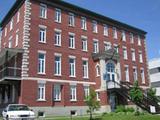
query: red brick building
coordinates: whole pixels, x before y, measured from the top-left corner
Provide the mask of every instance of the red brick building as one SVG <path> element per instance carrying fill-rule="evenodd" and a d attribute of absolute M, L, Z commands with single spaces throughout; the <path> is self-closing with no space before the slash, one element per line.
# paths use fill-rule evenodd
<path fill-rule="evenodd" d="M 0 107 L 3 108 L 6 104 L 13 103 L 21 103 L 29 105 L 36 111 L 41 111 L 47 114 L 52 114 L 59 115 L 70 114 L 70 111 L 74 111 L 78 114 L 85 114 L 87 108 L 84 101 L 89 92 L 89 87 L 93 87 L 97 93 L 97 98 L 100 102 L 101 106 L 100 112 L 110 111 L 113 104 L 112 110 L 114 110 L 114 105 L 121 104 L 127 105 L 131 103 L 120 95 L 108 91 L 113 88 L 121 89 L 119 85 L 114 83 L 119 83 L 122 81 L 126 81 L 132 83 L 137 80 L 142 88 L 146 89 L 149 85 L 146 50 L 146 42 L 145 40 L 146 32 L 137 28 L 131 26 L 93 12 L 65 2 L 57 0 L 17 0 L 11 9 L 1 23 L 2 32 L 1 41 L 0 64 Z M 107 83 L 106 81 L 112 81 Z"/>

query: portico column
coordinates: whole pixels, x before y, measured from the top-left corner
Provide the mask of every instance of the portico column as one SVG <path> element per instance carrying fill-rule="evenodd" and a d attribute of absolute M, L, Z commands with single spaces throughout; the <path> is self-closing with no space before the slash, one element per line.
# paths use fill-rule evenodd
<path fill-rule="evenodd" d="M 0 88 L 0 105 L 2 102 L 2 88 Z"/>
<path fill-rule="evenodd" d="M 106 72 L 106 69 L 105 60 L 106 59 L 102 58 L 100 60 L 100 67 L 101 81 L 101 88 L 102 90 L 106 90 L 106 80 L 104 80 L 104 76 Z"/>
<path fill-rule="evenodd" d="M 8 103 L 8 95 L 6 87 L 5 89 L 5 98 L 4 103 Z"/>
<path fill-rule="evenodd" d="M 15 101 L 15 85 L 12 85 L 12 103 L 16 102 Z"/>

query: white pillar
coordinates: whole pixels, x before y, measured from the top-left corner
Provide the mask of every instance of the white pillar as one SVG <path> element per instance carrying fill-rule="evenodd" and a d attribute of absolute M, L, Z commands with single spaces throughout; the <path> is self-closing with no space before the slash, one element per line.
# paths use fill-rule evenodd
<path fill-rule="evenodd" d="M 104 74 L 106 74 L 106 70 L 105 59 L 100 59 L 100 64 L 101 78 L 101 88 L 99 89 L 106 90 L 106 80 L 104 80 Z"/>
<path fill-rule="evenodd" d="M 8 103 L 8 95 L 6 89 L 5 90 L 5 98 L 4 103 Z"/>
<path fill-rule="evenodd" d="M 2 103 L 2 93 L 0 92 L 0 105 Z M 0 88 L 1 89 L 1 88 Z M 1 91 L 1 90 L 0 90 Z"/>

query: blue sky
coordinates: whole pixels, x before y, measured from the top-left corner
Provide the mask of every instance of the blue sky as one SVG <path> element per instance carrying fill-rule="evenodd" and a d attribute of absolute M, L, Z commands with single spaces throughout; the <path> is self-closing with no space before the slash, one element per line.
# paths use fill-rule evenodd
<path fill-rule="evenodd" d="M 128 24 L 139 28 L 144 30 L 148 32 L 147 37 L 147 49 L 148 59 L 151 60 L 149 59 L 160 57 L 160 0 L 64 0 L 66 1 L 79 6 L 93 11 L 99 13 L 117 20 Z M 13 4 L 16 0 L 0 0 L 0 22 Z"/>

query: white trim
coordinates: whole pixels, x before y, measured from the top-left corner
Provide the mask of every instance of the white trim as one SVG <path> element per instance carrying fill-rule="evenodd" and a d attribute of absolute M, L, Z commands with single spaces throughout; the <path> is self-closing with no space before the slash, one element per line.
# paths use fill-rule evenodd
<path fill-rule="evenodd" d="M 39 25 L 40 28 L 47 29 L 47 26 L 43 25 Z"/>
<path fill-rule="evenodd" d="M 98 42 L 99 40 L 95 38 L 93 38 L 93 42 L 94 41 Z"/>
<path fill-rule="evenodd" d="M 62 32 L 62 30 L 55 28 L 54 31 L 57 32 Z"/>
<path fill-rule="evenodd" d="M 54 82 L 59 83 L 63 83 L 76 84 L 83 84 L 96 85 L 96 83 L 95 82 L 91 82 L 79 81 L 81 80 L 78 81 L 66 80 L 52 79 L 45 78 L 31 77 L 23 77 L 20 79 L 25 80 L 41 81 L 43 78 L 43 81 L 52 82 L 56 83 Z"/>
<path fill-rule="evenodd" d="M 81 35 L 82 40 L 83 39 L 87 39 L 88 37 L 84 35 Z"/>
<path fill-rule="evenodd" d="M 46 54 L 46 51 L 42 50 L 38 50 L 38 53 L 41 53 Z"/>
<path fill-rule="evenodd" d="M 76 59 L 76 56 L 70 55 L 69 54 L 69 58 Z"/>
<path fill-rule="evenodd" d="M 62 54 L 60 53 L 54 53 L 55 56 L 62 56 Z"/>
<path fill-rule="evenodd" d="M 75 36 L 75 33 L 69 32 L 67 33 L 70 35 Z"/>
<path fill-rule="evenodd" d="M 90 59 L 88 58 L 82 57 L 82 60 L 88 61 Z"/>

